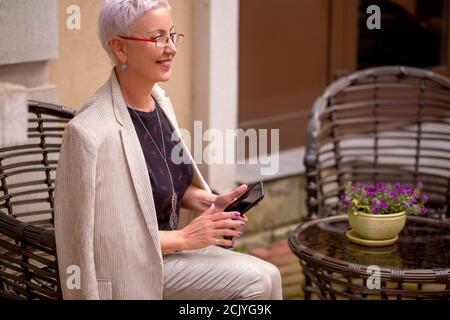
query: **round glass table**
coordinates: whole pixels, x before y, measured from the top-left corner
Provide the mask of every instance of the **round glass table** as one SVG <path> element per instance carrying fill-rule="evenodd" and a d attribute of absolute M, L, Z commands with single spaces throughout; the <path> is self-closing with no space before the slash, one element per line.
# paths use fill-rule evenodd
<path fill-rule="evenodd" d="M 347 215 L 342 215 L 315 220 L 301 225 L 295 229 L 289 239 L 289 245 L 291 250 L 299 259 L 305 275 L 305 298 L 310 298 L 312 293 L 323 299 L 450 299 L 450 224 L 439 220 L 416 217 L 408 217 L 405 228 L 399 235 L 399 239 L 392 245 L 380 247 L 372 247 L 351 243 L 345 235 L 350 228 Z"/>

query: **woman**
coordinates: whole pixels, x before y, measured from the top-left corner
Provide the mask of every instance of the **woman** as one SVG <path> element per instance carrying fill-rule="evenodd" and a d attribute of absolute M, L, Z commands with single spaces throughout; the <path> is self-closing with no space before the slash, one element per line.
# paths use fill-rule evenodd
<path fill-rule="evenodd" d="M 171 64 L 183 35 L 175 33 L 168 2 L 160 0 L 107 0 L 99 17 L 100 39 L 103 46 L 115 63 L 109 79 L 66 127 L 58 167 L 55 189 L 55 227 L 58 261 L 64 299 L 282 299 L 279 270 L 271 264 L 254 257 L 224 249 L 219 246 L 232 247 L 234 242 L 223 237 L 242 237 L 239 229 L 248 221 L 235 212 L 223 212 L 224 208 L 247 189 L 245 184 L 227 194 L 219 196 L 214 195 L 202 177 L 183 141 L 171 141 L 172 132 L 178 133 L 179 128 L 170 101 L 157 83 L 170 80 Z M 200 214 L 183 228 L 177 229 L 180 207 L 196 211 Z M 176 165 L 171 159 L 171 150 L 179 142 L 184 148 L 184 156 L 191 162 Z"/>

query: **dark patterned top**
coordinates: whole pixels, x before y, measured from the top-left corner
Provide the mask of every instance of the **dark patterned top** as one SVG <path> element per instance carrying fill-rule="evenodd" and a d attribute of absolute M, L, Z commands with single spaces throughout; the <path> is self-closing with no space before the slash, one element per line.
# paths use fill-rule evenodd
<path fill-rule="evenodd" d="M 131 108 L 127 108 L 132 120 L 141 145 L 146 162 L 151 183 L 158 223 L 160 230 L 171 230 L 170 222 L 172 187 L 166 165 L 163 158 L 164 154 L 160 127 L 156 110 L 152 112 L 144 112 L 135 110 L 143 122 L 148 131 L 152 136 L 160 151 L 159 153 L 152 140 Z M 173 129 L 170 122 L 163 111 L 155 101 L 158 111 L 162 126 L 167 158 L 167 163 L 170 169 L 177 198 L 176 214 L 179 215 L 181 200 L 193 179 L 193 171 L 192 164 L 175 164 L 171 159 L 171 155 L 172 149 L 180 143 L 180 141 L 171 141 Z M 184 149 L 179 154 L 182 158 Z"/>

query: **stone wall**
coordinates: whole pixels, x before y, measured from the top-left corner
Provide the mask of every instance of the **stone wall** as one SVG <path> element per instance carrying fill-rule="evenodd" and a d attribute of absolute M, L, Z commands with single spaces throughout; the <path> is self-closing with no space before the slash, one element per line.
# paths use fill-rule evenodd
<path fill-rule="evenodd" d="M 240 239 L 236 239 L 236 249 L 244 251 L 250 249 L 268 245 L 282 239 L 287 239 L 289 232 L 295 228 L 298 224 L 306 219 L 307 212 L 305 200 L 306 196 L 305 186 L 306 180 L 304 175 L 297 175 L 264 182 L 265 197 L 258 207 L 251 210 L 248 214 L 249 224 L 242 230 L 246 235 Z"/>
<path fill-rule="evenodd" d="M 57 102 L 56 86 L 50 84 L 49 61 L 58 57 L 58 17 L 57 13 L 58 5 L 58 0 L 41 0 L 37 1 L 23 0 L 0 0 L 0 23 L 2 30 L 0 34 L 0 81 L 26 86 L 28 99 L 44 100 L 50 102 Z"/>

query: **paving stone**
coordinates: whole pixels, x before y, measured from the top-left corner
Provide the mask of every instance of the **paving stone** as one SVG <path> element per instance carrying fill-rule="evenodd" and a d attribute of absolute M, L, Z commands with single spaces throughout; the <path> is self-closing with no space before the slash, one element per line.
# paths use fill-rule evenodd
<path fill-rule="evenodd" d="M 244 230 L 245 233 L 254 233 L 266 230 L 271 230 L 294 223 L 299 222 L 306 216 L 305 193 L 305 178 L 302 176 L 295 176 L 274 181 L 269 181 L 264 183 L 265 197 L 258 207 L 249 212 L 248 217 L 250 222 Z"/>

